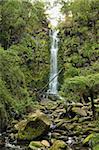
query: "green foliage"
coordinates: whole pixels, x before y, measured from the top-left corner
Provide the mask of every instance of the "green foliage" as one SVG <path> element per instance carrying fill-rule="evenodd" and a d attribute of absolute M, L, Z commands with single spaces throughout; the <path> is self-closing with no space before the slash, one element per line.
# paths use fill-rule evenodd
<path fill-rule="evenodd" d="M 2 45 L 2 47 L 3 45 L 6 50 L 12 43 L 16 43 L 21 37 L 23 33 L 26 22 L 24 19 L 24 16 L 20 17 L 22 15 L 22 11 L 21 9 L 22 5 L 20 1 L 6 1 L 2 7 L 1 12 L 1 19 L 0 23 L 1 25 L 0 29 L 1 27 L 0 32 L 1 30 L 0 35 L 0 40 Z"/>
<path fill-rule="evenodd" d="M 26 1 L 22 1 L 16 0 L 17 1 L 7 0 L 4 4 L 0 5 L 0 12 L 1 10 L 0 17 L 0 37 L 1 45 L 6 49 L 10 47 L 13 44 L 19 43 L 20 41 L 24 36 L 24 34 L 31 33 L 32 35 L 33 31 L 35 31 L 41 29 L 42 31 L 42 28 L 47 27 L 46 16 L 45 18 L 44 9 L 44 4 L 42 2 L 38 1 L 37 1 L 32 4 L 31 3 Z"/>
<path fill-rule="evenodd" d="M 92 149 L 94 150 L 98 150 L 99 148 L 99 133 L 93 133 L 89 135 L 84 139 L 83 144 L 85 144 L 91 141 L 92 145 Z"/>
<path fill-rule="evenodd" d="M 17 111 L 19 110 L 21 111 L 27 106 L 24 104 L 28 103 L 29 99 L 29 95 L 27 89 L 25 81 L 25 77 L 21 69 L 20 68 L 19 64 L 20 60 L 18 56 L 14 53 L 10 51 L 8 51 L 0 50 L 0 71 L 1 69 L 0 74 L 0 103 L 1 103 L 8 106 L 9 107 L 11 107 L 17 110 Z M 19 108 L 19 105 L 23 105 L 21 107 L 22 109 Z"/>
<path fill-rule="evenodd" d="M 66 97 L 67 97 L 67 100 L 69 95 L 69 100 L 73 100 L 75 99 L 73 98 L 78 98 L 76 99 L 75 100 L 79 99 L 77 100 L 81 100 L 80 99 L 83 95 L 84 94 L 88 96 L 90 96 L 90 92 L 91 90 L 94 94 L 95 95 L 96 93 L 96 96 L 99 90 L 99 74 L 97 73 L 98 74 L 93 74 L 85 76 L 76 76 L 73 78 L 69 78 L 65 79 L 65 81 L 63 85 L 61 90 L 62 92 L 61 94 Z"/>
<path fill-rule="evenodd" d="M 75 100 L 80 98 L 81 96 L 82 98 L 82 94 L 78 95 L 79 91 L 86 94 L 88 97 L 89 93 L 89 89 L 92 88 L 95 90 L 94 88 L 98 89 L 97 88 L 98 84 L 98 74 L 99 70 L 98 63 L 99 65 L 98 57 L 99 53 L 98 48 L 98 38 L 99 31 L 97 27 L 98 19 L 99 1 L 97 0 L 73 0 L 75 1 L 63 2 L 62 12 L 65 14 L 65 21 L 59 25 L 60 31 L 60 46 L 58 58 L 60 62 L 60 67 L 64 65 L 63 80 L 63 85 L 61 84 L 62 86 L 61 91 L 68 99 L 72 99 L 73 101 L 73 95 Z M 97 86 L 95 88 L 93 82 L 97 82 Z M 96 92 L 96 96 L 98 96 L 98 92 Z M 95 76 L 96 78 L 93 77 Z M 90 82 L 90 87 L 89 85 Z"/>
<path fill-rule="evenodd" d="M 0 47 L 0 61 L 0 90 L 1 88 L 0 95 L 0 103 L 1 103 L 5 106 L 6 104 L 11 108 L 19 112 L 25 111 L 28 106 L 32 105 L 32 101 L 33 102 L 37 99 L 36 94 L 37 91 L 44 85 L 45 85 L 48 80 L 49 68 L 49 44 L 48 29 L 48 25 L 45 13 L 44 3 L 40 1 L 39 0 L 32 3 L 29 1 L 23 1 L 15 0 L 17 1 L 12 0 L 9 0 L 5 1 L 0 1 Z"/>
<path fill-rule="evenodd" d="M 0 78 L 0 103 L 4 104 L 8 102 L 9 103 L 10 103 L 12 99 L 12 103 L 13 102 L 12 98 L 5 85 L 4 80 L 3 82 Z"/>
<path fill-rule="evenodd" d="M 23 96 L 23 91 L 22 93 L 20 92 L 23 87 L 24 89 L 25 83 L 24 75 L 21 71 L 18 64 L 19 59 L 16 54 L 15 54 L 10 51 L 6 51 L 2 50 L 4 51 L 0 51 L 0 71 L 1 69 L 0 75 L 2 79 L 2 80 L 6 82 L 6 85 L 10 92 L 11 91 L 15 97 L 15 94 L 17 98 L 20 99 L 21 99 L 21 93 Z"/>
<path fill-rule="evenodd" d="M 35 1 L 34 2 L 31 8 L 30 12 L 29 16 L 30 14 L 30 17 L 28 21 L 28 26 L 27 27 L 30 32 L 32 31 L 33 32 L 32 30 L 37 31 L 37 30 L 41 30 L 43 28 L 47 26 L 47 22 L 46 17 L 44 13 L 45 11 L 44 7 L 44 3 L 40 2 L 42 1 L 37 0 Z"/>
<path fill-rule="evenodd" d="M 98 150 L 99 148 L 99 133 L 95 133 L 92 139 L 92 142 L 93 150 Z"/>

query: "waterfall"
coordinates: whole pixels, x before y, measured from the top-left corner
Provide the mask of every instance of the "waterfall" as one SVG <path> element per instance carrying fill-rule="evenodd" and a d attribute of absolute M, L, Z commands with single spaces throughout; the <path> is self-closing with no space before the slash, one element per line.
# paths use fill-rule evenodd
<path fill-rule="evenodd" d="M 58 34 L 58 30 L 52 30 L 50 35 L 51 37 L 52 42 L 51 43 L 51 47 L 50 51 L 51 55 L 50 62 L 50 71 L 49 86 L 49 92 L 50 94 L 54 94 L 57 95 L 58 91 L 58 79 L 57 72 L 58 74 L 57 60 L 58 45 L 58 36 L 57 38 Z"/>

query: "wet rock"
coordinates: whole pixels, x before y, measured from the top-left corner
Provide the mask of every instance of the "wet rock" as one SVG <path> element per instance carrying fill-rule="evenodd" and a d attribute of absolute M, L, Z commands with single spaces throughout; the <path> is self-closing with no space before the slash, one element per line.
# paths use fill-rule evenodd
<path fill-rule="evenodd" d="M 56 140 L 50 148 L 49 150 L 66 150 L 67 146 L 65 142 L 61 140 Z"/>
<path fill-rule="evenodd" d="M 61 137 L 60 135 L 58 139 L 60 140 L 67 141 L 67 139 L 68 139 L 66 135 L 61 135 Z"/>
<path fill-rule="evenodd" d="M 58 127 L 56 125 L 52 124 L 51 124 L 50 128 L 52 131 L 56 129 Z"/>
<path fill-rule="evenodd" d="M 61 119 L 65 117 L 66 111 L 66 109 L 64 108 L 59 109 L 55 110 L 54 114 L 55 112 L 57 116 L 57 118 L 61 118 Z"/>
<path fill-rule="evenodd" d="M 50 127 L 51 123 L 51 122 L 47 116 L 43 113 L 41 111 L 37 110 L 36 112 L 28 115 L 26 119 L 21 121 L 17 124 L 16 123 L 15 127 L 18 131 L 18 139 L 23 140 L 32 140 L 37 138 L 41 136 L 42 135 L 47 133 Z"/>
<path fill-rule="evenodd" d="M 90 127 L 86 126 L 85 130 L 84 128 L 84 133 L 88 133 L 95 132 L 99 132 L 99 128 L 97 127 L 92 128 L 94 127 Z"/>
<path fill-rule="evenodd" d="M 58 95 L 50 94 L 49 93 L 48 98 L 53 101 L 57 101 L 59 98 L 59 96 Z"/>
<path fill-rule="evenodd" d="M 62 127 L 62 124 L 66 121 L 63 119 L 59 119 L 55 120 L 55 123 L 58 123 L 56 125 L 58 129 L 61 125 Z"/>
<path fill-rule="evenodd" d="M 71 102 L 73 103 L 71 104 L 74 108 L 74 106 L 77 107 L 83 107 L 84 105 L 83 104 L 78 102 L 78 103 Z"/>
<path fill-rule="evenodd" d="M 72 145 L 76 142 L 74 141 L 73 137 L 68 137 L 68 139 L 66 143 L 71 146 Z"/>
<path fill-rule="evenodd" d="M 78 115 L 83 116 L 87 116 L 87 115 L 86 111 L 82 108 L 77 107 L 73 107 L 72 110 L 74 112 Z"/>
<path fill-rule="evenodd" d="M 43 101 L 45 102 L 40 102 L 42 103 L 40 104 L 48 110 L 54 110 L 58 107 L 58 103 L 55 101 Z"/>
<path fill-rule="evenodd" d="M 78 125 L 79 124 L 75 123 L 70 124 L 72 123 L 65 124 L 65 123 L 61 126 L 65 128 L 62 128 L 67 131 L 71 130 L 75 130 L 75 127 L 78 127 Z"/>
<path fill-rule="evenodd" d="M 83 117 L 79 118 L 79 122 L 90 121 L 91 121 L 92 118 L 89 116 L 85 116 L 87 117 Z"/>
<path fill-rule="evenodd" d="M 60 139 L 58 138 L 62 135 L 61 134 L 57 132 L 53 132 L 52 135 L 53 138 L 58 139 Z"/>

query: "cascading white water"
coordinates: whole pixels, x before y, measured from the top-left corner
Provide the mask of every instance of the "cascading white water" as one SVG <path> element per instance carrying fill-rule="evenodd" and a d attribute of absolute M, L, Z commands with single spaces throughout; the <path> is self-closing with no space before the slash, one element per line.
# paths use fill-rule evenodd
<path fill-rule="evenodd" d="M 48 14 L 49 26 L 52 30 L 50 35 L 52 40 L 51 45 L 50 54 L 51 52 L 50 59 L 50 70 L 49 85 L 49 90 L 46 92 L 49 94 L 53 94 L 58 96 L 58 74 L 59 74 L 57 65 L 57 61 L 58 45 L 58 30 L 55 29 L 58 28 L 58 24 L 59 22 L 64 20 L 65 16 L 65 15 L 62 14 L 61 11 L 62 6 L 58 0 L 57 1 L 55 0 L 44 0 L 48 2 L 47 5 L 48 3 L 47 7 L 46 14 Z"/>
<path fill-rule="evenodd" d="M 51 46 L 51 50 L 49 51 L 51 51 L 50 66 L 50 71 L 49 86 L 49 93 L 51 94 L 55 94 L 56 95 L 58 91 L 57 88 L 58 90 L 58 79 L 57 72 L 58 74 L 57 60 L 58 45 L 58 30 L 52 30 L 51 35 L 50 35 L 52 39 Z"/>

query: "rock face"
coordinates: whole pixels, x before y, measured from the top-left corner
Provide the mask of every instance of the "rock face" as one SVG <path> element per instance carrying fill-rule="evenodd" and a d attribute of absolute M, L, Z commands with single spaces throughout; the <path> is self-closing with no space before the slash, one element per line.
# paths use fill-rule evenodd
<path fill-rule="evenodd" d="M 48 132 L 49 128 L 51 124 L 51 122 L 47 116 L 43 113 L 40 111 L 38 110 L 34 113 L 32 113 L 27 116 L 27 119 L 20 121 L 17 125 L 16 123 L 15 127 L 18 131 L 18 139 L 23 140 L 31 140 L 35 139 L 39 137 L 47 132 Z"/>
<path fill-rule="evenodd" d="M 7 125 L 8 121 L 7 114 L 3 105 L 1 103 L 0 106 L 0 132 L 3 132 L 5 129 Z"/>

